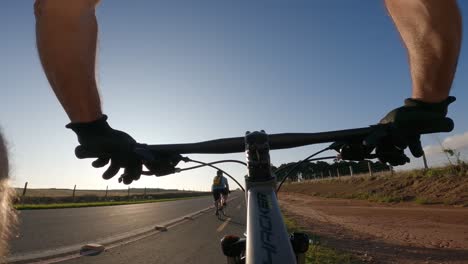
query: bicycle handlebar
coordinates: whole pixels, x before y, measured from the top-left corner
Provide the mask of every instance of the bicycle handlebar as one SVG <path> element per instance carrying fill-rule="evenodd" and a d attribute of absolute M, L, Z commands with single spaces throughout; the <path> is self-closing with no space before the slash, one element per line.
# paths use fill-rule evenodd
<path fill-rule="evenodd" d="M 269 145 L 271 150 L 278 149 L 293 148 L 313 144 L 325 143 L 339 141 L 350 141 L 363 140 L 373 133 L 377 133 L 379 137 L 390 134 L 391 130 L 396 129 L 393 124 L 380 124 L 367 127 L 352 129 L 315 133 L 295 133 L 269 134 Z M 193 153 L 204 154 L 222 154 L 244 152 L 245 148 L 244 137 L 235 137 L 233 138 L 225 138 L 213 140 L 194 143 L 178 144 L 170 144 L 152 145 L 146 146 L 150 151 L 160 153 L 195 154 Z M 438 132 L 449 132 L 453 130 L 453 121 L 448 118 L 431 122 L 430 126 L 425 127 L 421 127 L 416 131 L 411 132 L 421 134 L 426 134 Z"/>

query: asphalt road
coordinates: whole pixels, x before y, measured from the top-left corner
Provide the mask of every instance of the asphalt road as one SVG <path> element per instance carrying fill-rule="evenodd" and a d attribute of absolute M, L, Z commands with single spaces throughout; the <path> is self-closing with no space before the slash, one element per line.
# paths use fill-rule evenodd
<path fill-rule="evenodd" d="M 226 263 L 225 257 L 222 253 L 219 242 L 224 235 L 237 235 L 242 237 L 246 229 L 245 220 L 246 213 L 244 199 L 236 199 L 229 203 L 227 211 L 227 216 L 222 220 L 217 219 L 213 212 L 206 213 L 192 220 L 180 224 L 170 229 L 166 232 L 158 233 L 137 241 L 124 245 L 115 247 L 105 251 L 97 256 L 83 256 L 59 263 L 70 264 L 80 264 L 84 263 L 99 264 L 110 263 L 117 264 L 170 263 L 176 264 L 207 263 Z"/>
<path fill-rule="evenodd" d="M 20 223 L 18 236 L 11 241 L 11 254 L 15 256 L 48 250 L 83 243 L 91 242 L 153 225 L 160 224 L 171 220 L 205 208 L 212 205 L 212 196 L 199 198 L 167 202 L 88 208 L 62 209 L 40 210 L 22 211 L 19 217 Z"/>

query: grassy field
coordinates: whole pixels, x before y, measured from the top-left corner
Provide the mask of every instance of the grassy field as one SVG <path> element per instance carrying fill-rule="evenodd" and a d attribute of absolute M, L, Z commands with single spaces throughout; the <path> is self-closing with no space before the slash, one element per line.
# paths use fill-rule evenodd
<path fill-rule="evenodd" d="M 449 166 L 438 168 L 432 168 L 428 170 L 415 170 L 403 172 L 397 172 L 393 175 L 359 176 L 336 178 L 287 184 L 283 187 L 282 191 L 293 192 L 309 195 L 330 198 L 361 199 L 379 202 L 388 202 L 392 203 L 401 202 L 412 202 L 420 204 L 440 204 L 460 206 L 468 206 L 468 165 L 465 163 L 455 166 Z"/>
<path fill-rule="evenodd" d="M 45 209 L 68 208 L 106 206 L 145 203 L 168 201 L 179 199 L 187 199 L 196 197 L 209 195 L 211 193 L 205 192 L 183 191 L 175 190 L 153 189 L 130 189 L 130 193 L 127 189 L 113 190 L 109 190 L 106 195 L 106 190 L 76 190 L 74 197 L 73 190 L 65 189 L 28 189 L 25 196 L 22 196 L 22 190 L 18 188 L 15 200 L 15 207 L 17 210 L 36 209 Z"/>
<path fill-rule="evenodd" d="M 36 189 L 28 189 L 26 193 L 26 197 L 61 197 L 72 196 L 73 192 L 73 189 L 60 189 L 54 188 L 44 189 L 38 188 Z M 78 196 L 105 196 L 106 190 L 76 190 L 75 195 Z M 173 190 L 169 190 L 153 188 L 149 188 L 145 191 L 147 195 L 161 194 L 164 193 L 184 192 L 186 191 Z M 117 189 L 115 190 L 108 190 L 108 196 L 128 196 L 128 189 Z M 145 190 L 141 188 L 130 188 L 130 195 L 144 195 Z M 15 188 L 17 195 L 21 197 L 23 190 L 22 188 Z"/>
<path fill-rule="evenodd" d="M 41 204 L 17 204 L 13 207 L 18 210 L 26 210 L 49 209 L 72 208 L 89 207 L 112 206 L 119 205 L 136 204 L 149 203 L 162 202 L 178 200 L 195 198 L 197 196 L 190 196 L 188 197 L 173 198 L 159 199 L 142 200 L 126 201 L 107 201 L 99 202 L 67 203 L 63 203 Z"/>
<path fill-rule="evenodd" d="M 303 232 L 307 234 L 311 240 L 311 243 L 308 250 L 306 254 L 306 263 L 337 264 L 358 264 L 363 263 L 360 259 L 356 257 L 351 254 L 344 252 L 338 251 L 330 247 L 325 246 L 320 244 L 320 237 L 310 233 L 298 226 L 296 222 L 293 218 L 289 217 L 284 217 L 285 223 L 287 226 L 289 232 Z"/>

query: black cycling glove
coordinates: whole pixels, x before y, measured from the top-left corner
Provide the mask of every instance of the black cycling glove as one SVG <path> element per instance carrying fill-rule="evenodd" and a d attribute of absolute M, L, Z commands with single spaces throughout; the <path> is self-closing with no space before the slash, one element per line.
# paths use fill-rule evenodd
<path fill-rule="evenodd" d="M 105 179 L 109 179 L 116 175 L 122 167 L 125 171 L 119 179 L 119 182 L 123 181 L 125 184 L 129 184 L 134 180 L 139 180 L 142 170 L 142 162 L 140 157 L 136 154 L 134 150 L 136 142 L 131 136 L 121 131 L 112 129 L 107 122 L 107 115 L 102 115 L 104 116 L 95 121 L 84 123 L 71 123 L 65 126 L 72 130 L 77 134 L 80 145 L 76 147 L 75 154 L 79 159 L 88 158 L 97 158 L 91 165 L 96 168 L 103 167 L 110 162 L 110 165 L 102 176 Z"/>
<path fill-rule="evenodd" d="M 393 132 L 379 141 L 376 146 L 376 154 L 381 162 L 387 162 L 394 166 L 401 165 L 409 162 L 409 158 L 404 154 L 404 150 L 407 146 L 415 157 L 422 157 L 423 151 L 420 140 L 420 135 L 418 131 L 430 130 L 433 132 L 442 132 L 447 131 L 447 126 L 453 125 L 453 121 L 446 117 L 449 104 L 456 100 L 454 96 L 450 96 L 442 102 L 436 103 L 427 103 L 414 99 L 406 99 L 403 106 L 395 109 L 388 113 L 380 122 L 380 124 L 387 124 L 391 123 L 394 127 Z"/>

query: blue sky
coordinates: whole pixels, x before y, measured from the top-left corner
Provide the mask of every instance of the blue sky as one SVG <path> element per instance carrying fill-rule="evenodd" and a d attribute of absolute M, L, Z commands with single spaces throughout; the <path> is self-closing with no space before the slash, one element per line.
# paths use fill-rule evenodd
<path fill-rule="evenodd" d="M 402 104 L 404 98 L 409 97 L 411 86 L 405 50 L 381 1 L 247 1 L 141 1 L 103 0 L 97 11 L 100 28 L 99 43 L 98 76 L 104 111 L 113 127 L 126 131 L 140 142 L 151 143 L 191 142 L 223 137 L 242 136 L 246 130 L 265 129 L 268 133 L 291 132 L 313 132 L 366 126 L 377 122 L 386 112 Z M 30 187 L 71 187 L 75 184 L 80 188 L 121 188 L 115 179 L 108 181 L 101 179 L 102 170 L 92 169 L 88 160 L 77 160 L 72 153 L 76 143 L 76 136 L 64 127 L 69 121 L 50 89 L 40 66 L 35 47 L 33 1 L 6 1 L 0 11 L 0 27 L 4 37 L 0 43 L 0 90 L 0 124 L 9 143 L 14 184 L 18 186 L 29 180 Z M 465 115 L 468 109 L 467 46 L 464 41 L 452 93 L 459 99 L 449 110 L 456 123 L 453 133 L 438 135 L 440 139 L 465 133 L 468 129 Z M 214 171 L 207 169 L 160 178 L 149 177 L 134 183 L 132 187 L 155 187 L 208 190 Z M 318 146 L 271 152 L 272 159 L 275 164 L 297 160 L 317 150 Z M 218 156 L 198 155 L 194 157 L 207 161 L 220 158 L 244 158 L 243 154 Z M 241 181 L 244 173 L 242 166 L 228 165 L 227 169 Z M 425 136 L 424 145 L 435 145 L 435 136 Z M 468 3 L 460 1 L 462 14 L 468 12 Z M 435 155 L 428 161 L 440 162 L 442 157 Z M 467 23 L 465 18 L 463 35 L 467 35 Z"/>

